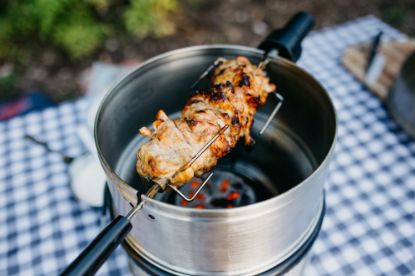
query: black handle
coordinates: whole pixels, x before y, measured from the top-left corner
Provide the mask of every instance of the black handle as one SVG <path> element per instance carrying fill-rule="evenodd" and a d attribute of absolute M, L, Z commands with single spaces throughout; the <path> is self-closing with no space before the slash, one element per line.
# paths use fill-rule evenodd
<path fill-rule="evenodd" d="M 51 149 L 47 143 L 43 142 L 28 134 L 24 136 L 26 137 L 25 138 L 36 144 L 37 144 L 45 148 L 45 150 L 52 153 L 56 153 L 62 156 L 63 160 L 66 164 L 70 164 L 76 158 L 68 156 L 65 155 L 61 152 L 54 150 Z"/>
<path fill-rule="evenodd" d="M 269 34 L 265 40 L 257 47 L 268 53 L 274 50 L 278 50 L 278 55 L 295 62 L 300 57 L 302 49 L 301 47 L 301 43 L 305 36 L 307 35 L 314 25 L 314 18 L 309 14 L 305 12 L 299 12 L 284 26 L 284 28 L 275 30 Z"/>
<path fill-rule="evenodd" d="M 129 220 L 122 216 L 118 216 L 107 226 L 102 231 L 83 251 L 60 275 L 91 275 L 95 273 L 122 241 L 131 230 L 132 226 Z"/>
<path fill-rule="evenodd" d="M 367 74 L 373 62 L 379 47 L 381 42 L 381 37 L 383 36 L 383 32 L 381 31 L 373 38 L 372 43 L 368 57 L 365 72 Z"/>

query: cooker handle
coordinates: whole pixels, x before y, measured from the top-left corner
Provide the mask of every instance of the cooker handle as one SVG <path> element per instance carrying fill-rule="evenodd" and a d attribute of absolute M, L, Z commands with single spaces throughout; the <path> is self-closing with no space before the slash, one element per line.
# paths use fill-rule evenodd
<path fill-rule="evenodd" d="M 294 62 L 297 61 L 301 54 L 302 48 L 301 43 L 304 38 L 314 26 L 314 18 L 308 13 L 303 11 L 298 13 L 281 29 L 277 29 L 270 33 L 266 38 L 259 46 L 258 48 L 264 50 L 268 54 L 274 50 L 278 50 L 278 55 L 290 60 Z"/>
<path fill-rule="evenodd" d="M 106 227 L 100 233 L 83 251 L 60 275 L 91 275 L 95 273 L 123 240 L 130 231 L 132 226 L 129 220 L 125 217 L 120 215 L 116 218 Z"/>

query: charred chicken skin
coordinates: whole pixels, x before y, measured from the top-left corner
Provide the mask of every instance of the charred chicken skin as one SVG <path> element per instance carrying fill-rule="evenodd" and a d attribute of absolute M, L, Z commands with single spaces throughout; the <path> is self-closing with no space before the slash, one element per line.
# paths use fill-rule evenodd
<path fill-rule="evenodd" d="M 253 117 L 258 107 L 264 104 L 269 93 L 275 91 L 276 87 L 270 81 L 262 69 L 250 63 L 248 59 L 241 56 L 231 60 L 221 59 L 211 75 L 211 88 L 206 91 L 200 91 L 191 96 L 181 112 L 181 117 L 173 120 L 168 117 L 163 110 L 158 111 L 153 125 L 154 131 L 144 126 L 140 130 L 140 134 L 151 139 L 144 144 L 137 150 L 137 158 L 136 169 L 139 174 L 150 179 L 158 184 L 164 189 L 167 183 L 178 186 L 188 181 L 194 176 L 199 177 L 213 168 L 217 163 L 218 159 L 229 153 L 231 149 L 235 147 L 239 139 L 243 137 L 246 145 L 253 143 L 250 132 L 253 122 Z M 203 146 L 222 129 L 225 125 L 229 126 L 210 147 L 190 166 L 184 167 Z"/>

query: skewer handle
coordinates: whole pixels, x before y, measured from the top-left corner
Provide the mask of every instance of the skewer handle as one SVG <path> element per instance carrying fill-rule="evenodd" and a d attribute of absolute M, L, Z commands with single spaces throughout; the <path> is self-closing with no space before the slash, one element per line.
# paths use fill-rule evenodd
<path fill-rule="evenodd" d="M 119 216 L 111 222 L 83 251 L 60 275 L 93 275 L 102 265 L 123 240 L 130 231 L 132 226 L 129 220 L 123 216 Z"/>
<path fill-rule="evenodd" d="M 301 43 L 304 38 L 310 31 L 314 25 L 314 18 L 309 14 L 305 12 L 299 12 L 281 29 L 274 30 L 258 47 L 263 50 L 267 53 L 276 50 L 280 56 L 281 56 L 292 61 L 297 61 L 301 54 Z"/>
<path fill-rule="evenodd" d="M 82 252 L 61 274 L 62 275 L 76 276 L 81 275 L 93 275 L 97 271 L 129 233 L 132 229 L 132 225 L 130 221 L 143 206 L 145 201 L 140 199 L 140 194 L 137 194 L 138 202 L 136 206 L 130 210 L 130 212 L 125 216 L 120 215 L 104 228 L 100 233 Z M 157 194 L 160 188 L 157 184 L 155 184 L 149 188 L 146 194 L 147 197 L 152 198 Z"/>

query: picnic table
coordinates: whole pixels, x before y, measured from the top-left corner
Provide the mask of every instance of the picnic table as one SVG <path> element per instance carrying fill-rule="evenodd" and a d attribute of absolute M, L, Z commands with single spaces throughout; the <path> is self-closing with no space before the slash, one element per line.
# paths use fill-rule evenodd
<path fill-rule="evenodd" d="M 394 275 L 415 273 L 415 142 L 391 118 L 382 102 L 373 95 L 341 65 L 341 55 L 347 46 L 369 41 L 381 30 L 387 40 L 406 40 L 406 36 L 373 16 L 368 16 L 346 23 L 313 32 L 305 39 L 303 53 L 299 65 L 316 77 L 328 91 L 335 105 L 339 122 L 337 144 L 326 186 L 326 212 L 321 231 L 310 253 L 310 260 L 305 269 L 305 275 Z M 102 211 L 98 208 L 92 208 L 76 200 L 71 190 L 68 167 L 59 154 L 46 152 L 43 148 L 24 138 L 27 133 L 46 142 L 52 148 L 74 157 L 81 156 L 86 150 L 76 133 L 77 125 L 83 121 L 82 112 L 87 106 L 85 98 L 38 112 L 34 112 L 0 123 L 0 275 L 55 275 L 64 269 L 99 232 L 102 228 Z M 128 275 L 127 254 L 119 247 L 98 272 L 98 275 Z"/>

